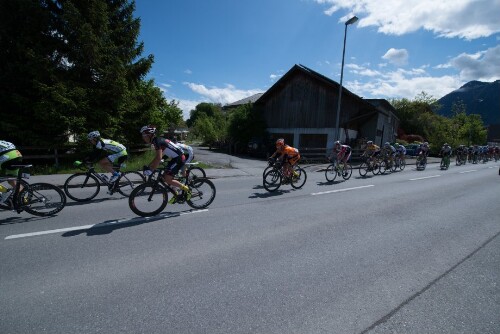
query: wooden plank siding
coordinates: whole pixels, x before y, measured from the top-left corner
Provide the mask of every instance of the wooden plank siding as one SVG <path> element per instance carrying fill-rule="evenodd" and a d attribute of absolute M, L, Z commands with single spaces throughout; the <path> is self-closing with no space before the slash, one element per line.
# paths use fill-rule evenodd
<path fill-rule="evenodd" d="M 293 139 L 292 145 L 299 148 L 316 147 L 332 148 L 335 134 L 339 84 L 332 80 L 301 65 L 295 65 L 254 103 L 256 107 L 263 115 L 267 123 L 268 129 L 272 136 L 278 135 L 282 137 L 286 135 Z M 341 109 L 339 123 L 341 140 L 352 140 L 369 135 L 373 141 L 382 132 L 381 138 L 386 139 L 391 125 L 391 131 L 395 130 L 397 119 L 392 115 L 391 106 L 386 100 L 384 105 L 380 100 L 366 101 L 343 87 Z M 324 145 L 318 145 L 320 141 L 325 141 Z M 306 138 L 317 138 L 312 141 Z"/>

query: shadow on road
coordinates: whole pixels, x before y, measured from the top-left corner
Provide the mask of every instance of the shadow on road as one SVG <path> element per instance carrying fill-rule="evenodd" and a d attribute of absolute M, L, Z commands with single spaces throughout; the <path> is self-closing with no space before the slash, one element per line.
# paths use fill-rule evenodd
<path fill-rule="evenodd" d="M 178 217 L 183 213 L 194 211 L 192 210 L 185 210 L 187 211 L 175 212 L 165 212 L 153 217 L 137 217 L 128 219 L 110 220 L 102 222 L 103 223 L 96 224 L 89 228 L 84 228 L 76 230 L 69 231 L 61 235 L 64 237 L 70 237 L 77 236 L 82 234 L 86 234 L 86 236 L 92 236 L 109 234 L 116 230 L 126 228 L 142 225 L 143 224 L 161 220 L 166 219 Z"/>

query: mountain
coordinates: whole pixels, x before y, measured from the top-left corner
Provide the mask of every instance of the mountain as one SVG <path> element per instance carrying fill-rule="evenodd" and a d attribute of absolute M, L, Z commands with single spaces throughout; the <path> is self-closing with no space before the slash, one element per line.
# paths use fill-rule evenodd
<path fill-rule="evenodd" d="M 455 101 L 462 100 L 466 106 L 467 114 L 480 114 L 485 124 L 485 125 L 500 124 L 500 79 L 493 82 L 488 82 L 472 81 L 467 83 L 458 89 L 446 95 L 438 100 L 442 107 L 437 113 L 447 117 L 452 117 L 452 106 Z"/>

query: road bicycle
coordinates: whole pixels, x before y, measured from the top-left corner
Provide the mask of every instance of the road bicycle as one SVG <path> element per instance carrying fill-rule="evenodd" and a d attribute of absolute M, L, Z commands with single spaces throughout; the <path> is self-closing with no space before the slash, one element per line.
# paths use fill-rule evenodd
<path fill-rule="evenodd" d="M 209 206 L 215 198 L 216 194 L 216 189 L 213 183 L 205 177 L 190 177 L 191 170 L 188 168 L 186 177 L 182 183 L 190 188 L 189 194 L 184 191 L 177 192 L 174 188 L 165 182 L 163 178 L 165 167 L 160 167 L 154 171 L 148 178 L 147 182 L 136 187 L 131 193 L 129 197 L 129 208 L 136 214 L 143 217 L 149 217 L 157 215 L 161 213 L 169 203 L 169 193 L 175 198 L 174 203 L 182 204 L 186 203 L 191 207 L 197 209 L 203 209 Z"/>
<path fill-rule="evenodd" d="M 396 171 L 396 167 L 397 168 L 395 163 L 393 159 L 392 161 L 388 156 L 386 156 L 379 160 L 380 168 L 380 173 L 383 174 L 387 173 L 388 172 L 392 172 Z"/>
<path fill-rule="evenodd" d="M 270 192 L 273 192 L 279 189 L 282 184 L 290 184 L 294 189 L 298 189 L 302 188 L 305 183 L 307 179 L 307 173 L 297 164 L 291 167 L 293 172 L 288 175 L 287 176 L 283 166 L 285 164 L 281 161 L 277 161 L 273 164 L 273 168 L 266 172 L 263 178 L 263 185 L 266 190 Z"/>
<path fill-rule="evenodd" d="M 404 157 L 398 156 L 396 156 L 394 162 L 395 168 L 401 170 L 399 171 L 403 171 L 404 170 L 406 165 L 406 161 L 405 161 Z"/>
<path fill-rule="evenodd" d="M 66 197 L 63 191 L 56 186 L 48 183 L 36 183 L 30 184 L 22 179 L 31 176 L 27 173 L 23 173 L 23 170 L 33 167 L 31 165 L 13 165 L 14 168 L 20 168 L 17 177 L 0 177 L 0 183 L 12 180 L 17 180 L 13 193 L 4 203 L 0 204 L 0 209 L 9 210 L 13 210 L 19 213 L 25 211 L 33 215 L 44 217 L 45 216 L 51 216 L 61 211 L 66 206 Z M 23 189 L 21 191 L 21 185 Z"/>
<path fill-rule="evenodd" d="M 192 163 L 186 163 L 185 165 L 187 166 L 186 171 L 186 176 L 189 176 L 189 179 L 192 180 L 198 178 L 206 178 L 206 174 L 205 170 L 201 167 L 198 166 L 199 162 L 196 162 Z M 183 181 L 184 178 L 181 173 L 180 173 L 176 175 L 176 179 Z M 166 161 L 162 160 L 161 162 L 163 163 Z"/>
<path fill-rule="evenodd" d="M 448 155 L 443 155 L 440 164 L 440 169 L 443 170 L 447 170 L 449 168 L 450 162 L 450 156 Z"/>
<path fill-rule="evenodd" d="M 325 177 L 328 182 L 333 182 L 336 178 L 337 176 L 341 176 L 344 180 L 348 180 L 351 177 L 352 173 L 352 166 L 348 163 L 340 162 L 339 164 L 336 159 L 326 168 L 325 173 Z"/>
<path fill-rule="evenodd" d="M 76 173 L 70 176 L 65 182 L 63 187 L 65 192 L 68 197 L 75 201 L 80 202 L 90 201 L 97 196 L 102 185 L 108 187 L 108 194 L 112 195 L 117 192 L 124 196 L 128 197 L 135 188 L 146 181 L 145 177 L 141 173 L 134 171 L 120 172 L 120 175 L 115 182 L 110 182 L 109 178 L 104 174 L 99 174 L 95 169 L 92 163 L 88 163 L 84 164 L 78 161 L 74 165 L 85 170 L 85 172 Z M 114 170 L 119 171 L 120 167 L 113 167 Z"/>
<path fill-rule="evenodd" d="M 368 172 L 372 172 L 373 175 L 376 175 L 380 173 L 380 168 L 381 166 L 378 160 L 372 157 L 367 157 L 364 162 L 361 163 L 359 167 L 359 175 L 365 178 Z"/>
<path fill-rule="evenodd" d="M 465 165 L 467 161 L 467 155 L 462 153 L 463 154 L 457 153 L 456 158 L 456 166 Z"/>
<path fill-rule="evenodd" d="M 416 169 L 419 170 L 425 170 L 427 163 L 427 157 L 423 154 L 419 154 L 419 155 L 416 160 Z"/>

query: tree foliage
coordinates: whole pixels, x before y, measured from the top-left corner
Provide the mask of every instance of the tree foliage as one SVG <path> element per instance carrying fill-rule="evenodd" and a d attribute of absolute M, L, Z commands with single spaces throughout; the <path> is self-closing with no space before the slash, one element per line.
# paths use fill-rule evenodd
<path fill-rule="evenodd" d="M 433 152 L 438 151 L 445 142 L 455 147 L 461 145 L 484 144 L 486 141 L 487 133 L 480 115 L 474 114 L 467 115 L 466 105 L 460 100 L 452 106 L 453 116 L 449 118 L 436 114 L 434 111 L 440 107 L 436 99 L 423 92 L 413 100 L 403 99 L 390 101 L 396 110 L 396 115 L 400 120 L 401 133 L 423 136 L 430 144 Z M 403 135 L 400 139 L 407 140 L 410 136 Z"/>
<path fill-rule="evenodd" d="M 99 130 L 106 136 L 127 142 L 138 141 L 138 126 L 155 122 L 165 127 L 182 119 L 182 113 L 175 102 L 168 103 L 153 82 L 144 80 L 154 61 L 153 56 L 141 57 L 144 48 L 143 43 L 137 41 L 140 27 L 140 20 L 133 17 L 135 2 L 127 0 L 18 0 L 0 2 L 0 104 L 0 116 L 2 120 L 2 137 L 19 145 L 57 145 L 66 142 L 69 134 L 81 135 L 92 130 Z"/>
<path fill-rule="evenodd" d="M 267 136 L 266 130 L 267 126 L 265 120 L 260 112 L 257 110 L 250 103 L 238 107 L 231 112 L 229 119 L 228 134 L 232 141 L 247 144 L 252 137 L 266 138 Z"/>
<path fill-rule="evenodd" d="M 186 121 L 187 125 L 191 127 L 192 135 L 200 139 L 207 144 L 211 145 L 216 142 L 222 142 L 226 140 L 227 136 L 227 121 L 226 116 L 223 112 L 220 104 L 206 103 L 199 103 L 190 114 L 191 117 Z"/>

